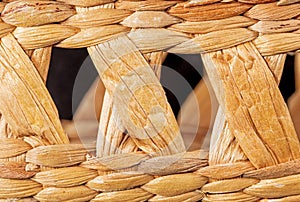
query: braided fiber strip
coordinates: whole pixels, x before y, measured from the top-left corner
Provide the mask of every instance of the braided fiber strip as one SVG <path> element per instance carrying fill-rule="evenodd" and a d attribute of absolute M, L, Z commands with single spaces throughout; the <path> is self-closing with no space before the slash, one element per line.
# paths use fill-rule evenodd
<path fill-rule="evenodd" d="M 57 1 L 31 0 L 6 0 L 0 2 L 0 170 L 0 201 L 190 201 L 300 201 L 300 143 L 285 103 L 278 88 L 284 64 L 286 53 L 300 51 L 300 0 L 193 0 L 189 1 L 157 0 L 61 0 Z M 66 48 L 87 48 L 106 89 L 99 130 L 105 131 L 105 135 L 98 139 L 97 149 L 94 145 L 71 144 L 61 125 L 56 108 L 45 85 L 53 47 Z M 159 82 L 160 68 L 166 53 L 201 54 L 207 73 L 220 105 L 214 128 L 209 152 L 203 150 L 187 151 L 175 118 Z"/>

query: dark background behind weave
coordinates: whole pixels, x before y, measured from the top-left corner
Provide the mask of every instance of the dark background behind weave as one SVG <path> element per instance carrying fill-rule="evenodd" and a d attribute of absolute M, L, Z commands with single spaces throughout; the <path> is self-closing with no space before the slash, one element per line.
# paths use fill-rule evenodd
<path fill-rule="evenodd" d="M 61 119 L 72 119 L 73 113 L 87 90 L 97 76 L 97 72 L 88 56 L 86 49 L 66 49 L 54 48 L 53 50 L 47 83 L 47 87 L 58 109 Z M 162 86 L 169 86 L 165 90 L 168 100 L 176 116 L 180 110 L 180 106 L 193 88 L 197 85 L 201 78 L 203 65 L 199 55 L 179 55 L 169 54 L 164 63 L 164 67 L 162 69 L 162 77 L 161 81 L 164 85 Z M 294 71 L 294 56 L 288 56 L 286 62 L 281 82 L 279 86 L 283 96 L 286 101 L 295 90 Z M 175 71 L 183 77 L 189 84 L 190 88 L 181 88 L 181 86 L 186 86 L 178 80 L 170 77 L 172 72 L 167 70 L 170 68 Z M 76 84 L 76 93 L 73 94 L 74 86 L 77 74 L 78 75 L 80 82 Z"/>

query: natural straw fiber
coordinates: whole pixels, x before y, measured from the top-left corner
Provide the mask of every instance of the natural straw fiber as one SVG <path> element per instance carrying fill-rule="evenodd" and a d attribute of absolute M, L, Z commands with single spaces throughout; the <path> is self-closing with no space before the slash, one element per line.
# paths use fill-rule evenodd
<path fill-rule="evenodd" d="M 17 0 L 2 0 L 0 7 L 0 201 L 77 201 L 206 201 L 300 201 L 300 143 L 288 109 L 278 88 L 287 53 L 300 51 L 300 0 L 200 0 L 182 1 L 148 0 L 61 0 L 57 1 Z M 56 107 L 45 85 L 51 56 L 52 47 L 69 48 L 87 48 L 105 88 L 104 98 L 99 98 L 101 112 L 96 145 L 72 144 L 61 124 Z M 217 114 L 208 150 L 187 151 L 180 129 L 160 83 L 161 66 L 168 53 L 201 54 L 209 80 L 220 105 Z"/>

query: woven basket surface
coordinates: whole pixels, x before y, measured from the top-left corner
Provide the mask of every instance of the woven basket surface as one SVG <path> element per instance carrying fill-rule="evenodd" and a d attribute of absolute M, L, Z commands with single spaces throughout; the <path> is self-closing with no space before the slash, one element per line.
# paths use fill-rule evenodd
<path fill-rule="evenodd" d="M 300 50 L 300 0 L 193 0 L 189 1 L 175 0 L 61 0 L 57 1 L 29 0 L 2 0 L 0 6 L 0 201 L 135 201 L 300 201 L 300 143 L 287 107 L 278 88 L 287 53 L 294 53 Z M 45 85 L 53 47 L 66 48 L 87 48 L 106 90 L 103 100 L 96 146 L 83 144 L 71 144 L 68 136 L 62 127 L 56 107 Z M 200 54 L 210 82 L 220 106 L 217 113 L 208 150 L 188 151 L 174 115 L 159 81 L 161 68 L 167 53 Z"/>

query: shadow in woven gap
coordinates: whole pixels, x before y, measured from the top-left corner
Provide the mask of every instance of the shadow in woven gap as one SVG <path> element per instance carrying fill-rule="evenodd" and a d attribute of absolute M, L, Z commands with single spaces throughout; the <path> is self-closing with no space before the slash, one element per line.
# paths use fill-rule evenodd
<path fill-rule="evenodd" d="M 295 58 L 296 57 L 288 54 L 286 59 L 284 68 L 281 81 L 280 80 L 279 88 L 285 101 L 287 102 L 288 98 L 295 92 L 295 74 L 294 67 L 295 61 L 294 63 Z"/>
<path fill-rule="evenodd" d="M 47 81 L 47 87 L 57 107 L 61 119 L 65 119 L 70 120 L 73 118 L 72 107 L 72 93 L 75 81 L 77 75 L 81 65 L 84 61 L 88 55 L 86 49 L 73 49 L 53 48 L 48 76 Z M 84 74 L 88 75 L 93 70 L 89 70 Z"/>
<path fill-rule="evenodd" d="M 167 97 L 175 116 L 177 117 L 181 106 L 189 94 L 197 85 L 201 79 L 203 74 L 203 64 L 201 59 L 199 55 L 169 54 L 163 64 L 162 73 L 160 81 L 166 92 Z M 179 77 L 184 79 L 182 80 L 178 80 Z"/>

